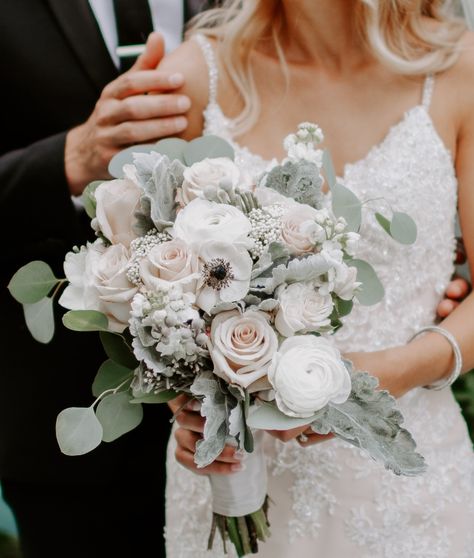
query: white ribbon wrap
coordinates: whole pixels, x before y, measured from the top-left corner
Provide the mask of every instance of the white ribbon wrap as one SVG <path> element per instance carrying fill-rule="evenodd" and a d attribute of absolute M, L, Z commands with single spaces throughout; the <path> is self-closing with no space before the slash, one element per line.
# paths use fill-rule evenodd
<path fill-rule="evenodd" d="M 241 517 L 256 512 L 263 506 L 267 493 L 267 471 L 263 439 L 264 431 L 254 431 L 254 452 L 245 455 L 243 462 L 245 466 L 243 470 L 229 475 L 209 475 L 213 499 L 213 512 L 228 517 Z"/>

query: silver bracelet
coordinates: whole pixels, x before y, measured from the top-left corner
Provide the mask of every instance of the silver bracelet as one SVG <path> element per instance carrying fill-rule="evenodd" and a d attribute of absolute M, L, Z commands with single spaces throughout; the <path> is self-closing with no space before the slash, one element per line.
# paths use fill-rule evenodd
<path fill-rule="evenodd" d="M 436 326 L 427 326 L 422 328 L 418 331 L 410 338 L 409 342 L 416 338 L 419 334 L 426 332 L 434 332 L 442 335 L 451 345 L 454 355 L 455 361 L 453 369 L 450 375 L 446 379 L 442 379 L 427 386 L 422 386 L 426 389 L 435 390 L 440 390 L 452 385 L 459 376 L 462 370 L 463 362 L 461 350 L 454 336 L 448 331 L 443 328 Z"/>

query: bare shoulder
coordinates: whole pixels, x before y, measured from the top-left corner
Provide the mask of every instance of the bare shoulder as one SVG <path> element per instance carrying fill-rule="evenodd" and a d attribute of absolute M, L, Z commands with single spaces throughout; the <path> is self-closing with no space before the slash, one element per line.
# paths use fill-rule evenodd
<path fill-rule="evenodd" d="M 185 139 L 192 139 L 201 135 L 203 127 L 203 112 L 208 103 L 209 90 L 208 77 L 208 69 L 201 48 L 196 40 L 191 39 L 186 41 L 174 51 L 165 57 L 158 68 L 171 73 L 181 73 L 184 77 L 184 85 L 177 92 L 188 96 L 192 103 L 191 107 L 186 115 L 188 119 L 188 128 L 180 135 Z"/>
<path fill-rule="evenodd" d="M 460 54 L 458 60 L 451 69 L 447 72 L 451 85 L 451 90 L 455 94 L 457 105 L 461 113 L 461 118 L 468 116 L 472 116 L 474 107 L 474 32 L 465 32 L 460 44 Z"/>

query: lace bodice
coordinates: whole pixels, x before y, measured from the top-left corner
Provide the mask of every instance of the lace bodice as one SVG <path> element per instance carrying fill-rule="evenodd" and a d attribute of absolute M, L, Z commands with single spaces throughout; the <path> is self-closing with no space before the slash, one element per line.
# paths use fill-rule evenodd
<path fill-rule="evenodd" d="M 281 444 L 269 438 L 267 451 L 271 477 L 269 491 L 276 504 L 273 520 L 273 538 L 263 549 L 262 556 L 276 558 L 291 556 L 337 558 L 423 558 L 474 557 L 472 526 L 474 519 L 474 458 L 465 425 L 450 390 L 437 392 L 416 388 L 398 402 L 406 421 L 428 463 L 428 473 L 418 478 L 397 478 L 366 458 L 360 451 L 336 439 L 304 450 L 295 443 Z M 356 306 L 334 338 L 342 351 L 369 351 L 406 343 L 415 331 L 434 322 L 436 307 L 453 272 L 457 184 L 452 158 L 436 130 L 429 112 L 435 79 L 427 77 L 420 104 L 411 109 L 363 159 L 345 166 L 342 182 L 371 207 L 363 216 L 362 239 L 358 255 L 374 266 L 385 288 L 385 298 L 373 307 Z M 173 465 L 169 484 L 170 511 L 169 542 L 181 536 L 182 543 L 170 542 L 169 557 L 202 557 L 223 556 L 222 551 L 204 552 L 202 546 L 209 521 L 210 508 L 208 486 L 189 472 L 177 474 L 177 466 Z M 237 164 L 254 174 L 264 171 L 269 163 L 236 142 L 232 134 L 232 121 L 225 116 L 217 102 L 218 76 L 212 46 L 202 37 L 197 37 L 209 67 L 210 86 L 209 104 L 204 112 L 205 132 L 222 136 L 234 146 Z M 411 246 L 400 245 L 391 239 L 375 221 L 374 210 L 389 215 L 391 208 L 409 213 L 415 219 L 418 229 L 417 242 Z M 203 517 L 186 522 L 181 500 L 183 491 L 177 480 L 186 487 L 186 500 L 200 501 Z M 181 512 L 179 529 L 173 521 L 172 507 Z"/>

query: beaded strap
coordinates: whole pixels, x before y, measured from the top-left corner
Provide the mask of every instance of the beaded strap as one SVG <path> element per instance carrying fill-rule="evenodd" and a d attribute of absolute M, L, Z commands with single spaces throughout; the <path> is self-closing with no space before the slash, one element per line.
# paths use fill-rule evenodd
<path fill-rule="evenodd" d="M 424 81 L 422 97 L 422 105 L 427 111 L 430 107 L 433 93 L 435 79 L 433 75 L 429 74 Z"/>
<path fill-rule="evenodd" d="M 199 45 L 201 49 L 208 68 L 209 82 L 209 105 L 218 103 L 217 102 L 218 68 L 213 47 L 208 39 L 203 34 L 198 34 L 193 36 Z"/>

